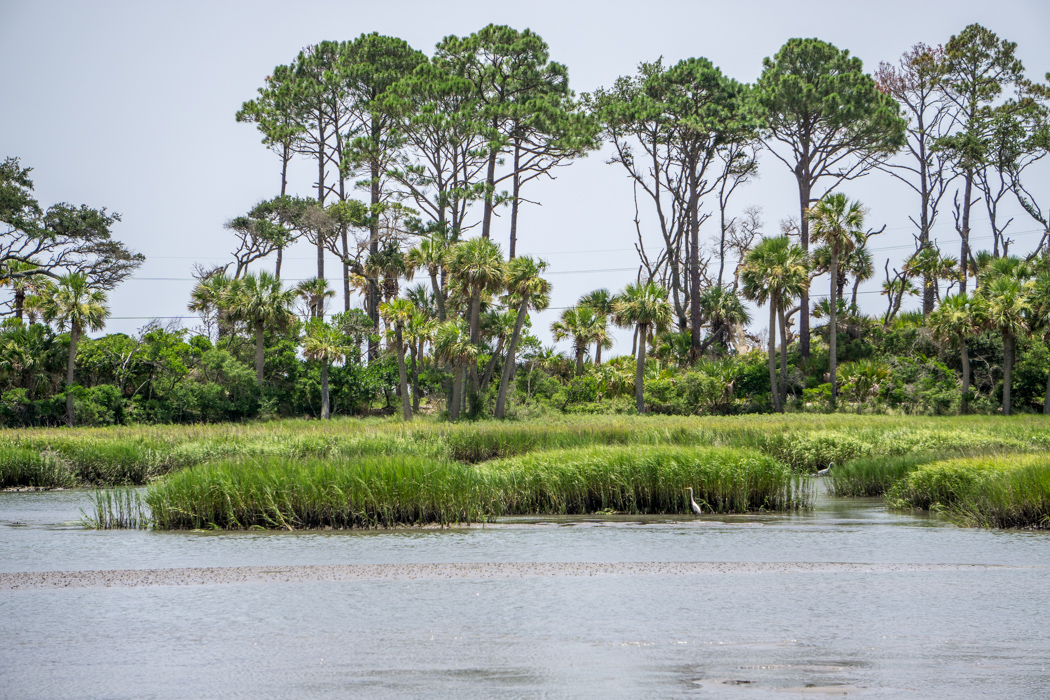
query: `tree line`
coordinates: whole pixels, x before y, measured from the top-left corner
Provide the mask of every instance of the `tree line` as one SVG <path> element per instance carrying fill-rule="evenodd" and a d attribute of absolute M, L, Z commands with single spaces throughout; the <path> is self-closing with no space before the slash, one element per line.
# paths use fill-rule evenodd
<path fill-rule="evenodd" d="M 275 67 L 235 117 L 254 126 L 280 166 L 274 195 L 226 224 L 235 243 L 229 264 L 198 268 L 189 309 L 202 315 L 201 333 L 151 327 L 130 342 L 143 353 L 150 337 L 166 336 L 186 378 L 173 393 L 228 380 L 200 363 L 254 368 L 254 382 L 242 372 L 246 414 L 360 412 L 383 400 L 407 418 L 422 407 L 442 405 L 450 418 L 506 414 L 538 401 L 566 410 L 622 410 L 629 395 L 635 411 L 729 412 L 837 407 L 844 388 L 850 404 L 927 412 L 1011 409 L 1015 364 L 1039 366 L 1050 325 L 1047 203 L 1036 198 L 1038 166 L 1050 141 L 1047 85 L 1028 79 L 1013 44 L 978 25 L 968 26 L 941 47 L 921 44 L 869 75 L 850 53 L 818 39 L 791 39 L 770 59 L 753 85 L 731 80 L 707 59 L 642 62 L 637 73 L 578 97 L 569 87 L 567 67 L 550 59 L 548 45 L 533 32 L 492 25 L 466 37 L 445 37 L 429 57 L 400 39 L 373 34 L 306 47 L 289 64 Z M 543 261 L 519 254 L 519 212 L 540 180 L 604 145 L 630 180 L 639 264 L 637 280 L 618 293 L 597 289 L 563 312 L 551 329 L 554 337 L 572 339 L 573 357 L 562 360 L 531 332 L 530 311 L 546 309 L 551 292 Z M 29 174 L 10 158 L 4 168 L 4 280 L 14 288 L 13 316 L 30 307 L 39 319 L 69 331 L 65 421 L 75 415 L 77 345 L 85 330 L 101 328 L 106 292 L 142 262 L 107 235 L 115 216 L 59 204 L 44 213 L 31 197 Z M 844 193 L 851 182 L 879 171 L 911 191 L 915 249 L 900 269 L 884 265 L 886 313 L 869 318 L 857 306 L 858 286 L 876 274 L 869 240 L 885 230 L 867 226 L 870 211 Z M 736 203 L 762 162 L 789 169 L 797 185 L 799 208 L 777 236 L 765 235 L 759 209 Z M 302 239 L 317 251 L 317 276 L 290 288 L 280 280 L 284 252 Z M 1023 211 L 1042 231 L 1039 243 L 1021 256 L 1011 254 L 1010 209 Z M 631 370 L 620 357 L 602 364 L 614 324 L 634 329 Z M 746 300 L 770 307 L 765 358 L 757 359 Z M 224 418 L 183 397 L 196 408 L 147 410 L 148 421 Z M 939 248 L 930 232 L 948 215 L 960 240 L 958 258 Z M 34 399 L 10 362 L 7 381 L 24 420 Z M 288 168 L 299 161 L 317 173 L 310 192 L 291 192 Z M 981 209 L 988 217 L 991 249 L 972 247 L 971 220 Z M 57 311 L 56 290 L 82 288 L 81 311 Z M 141 404 L 150 381 L 121 384 L 119 401 Z M 506 253 L 495 241 L 494 214 L 509 209 Z M 340 261 L 341 293 L 328 286 L 324 266 L 327 254 Z M 95 230 L 61 223 L 75 211 L 95 214 Z M 831 280 L 827 298 L 810 299 L 812 283 L 825 274 Z M 921 297 L 921 313 L 901 312 L 907 297 Z M 45 393 L 59 394 L 63 383 L 52 377 Z M 1035 408 L 1032 392 L 1025 389 L 1022 406 Z M 343 311 L 326 313 L 337 295 Z M 1043 405 L 1050 407 L 1050 376 Z"/>

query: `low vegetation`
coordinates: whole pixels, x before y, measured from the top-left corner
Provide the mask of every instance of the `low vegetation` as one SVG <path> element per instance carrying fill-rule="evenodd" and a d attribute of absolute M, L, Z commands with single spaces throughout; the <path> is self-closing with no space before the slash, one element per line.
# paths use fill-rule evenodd
<path fill-rule="evenodd" d="M 693 487 L 705 510 L 722 513 L 804 508 L 810 495 L 803 480 L 775 461 L 748 450 L 665 446 L 654 448 L 632 446 L 553 450 L 474 465 L 412 456 L 294 460 L 283 458 L 229 460 L 187 469 L 151 486 L 146 497 L 156 528 L 277 529 L 375 527 L 482 522 L 501 515 L 568 515 L 608 512 L 635 514 L 689 513 L 687 486 Z"/>

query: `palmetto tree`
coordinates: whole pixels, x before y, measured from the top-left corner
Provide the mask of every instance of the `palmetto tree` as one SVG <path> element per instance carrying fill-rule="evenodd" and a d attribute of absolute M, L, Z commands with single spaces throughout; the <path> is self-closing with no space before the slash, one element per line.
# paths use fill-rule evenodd
<path fill-rule="evenodd" d="M 334 297 L 336 293 L 329 285 L 325 278 L 312 278 L 300 281 L 294 290 L 295 295 L 304 301 L 308 309 L 311 318 L 323 318 L 327 300 Z"/>
<path fill-rule="evenodd" d="M 564 310 L 560 319 L 551 324 L 551 330 L 556 341 L 571 337 L 573 343 L 577 376 L 582 374 L 585 353 L 589 344 L 607 336 L 606 321 L 589 306 L 577 305 Z"/>
<path fill-rule="evenodd" d="M 451 320 L 443 323 L 438 326 L 435 333 L 435 351 L 438 357 L 443 359 L 451 365 L 453 376 L 453 385 L 448 407 L 450 420 L 458 420 L 462 396 L 464 367 L 468 363 L 475 363 L 477 355 L 477 346 L 470 342 L 468 329 L 462 320 Z"/>
<path fill-rule="evenodd" d="M 814 240 L 825 243 L 830 250 L 831 299 L 829 325 L 829 371 L 831 382 L 831 404 L 834 409 L 837 398 L 837 312 L 839 261 L 841 257 L 863 243 L 864 210 L 859 201 L 849 201 L 843 193 L 834 193 L 826 196 L 807 212 L 807 217 L 811 225 L 811 232 Z"/>
<path fill-rule="evenodd" d="M 929 327 L 935 336 L 942 342 L 957 349 L 960 353 L 962 369 L 962 379 L 960 413 L 964 414 L 968 412 L 968 400 L 971 378 L 967 339 L 987 326 L 987 309 L 984 298 L 978 296 L 970 297 L 965 292 L 945 297 L 938 308 L 931 313 L 928 321 Z"/>
<path fill-rule="evenodd" d="M 495 418 L 505 417 L 506 397 L 516 362 L 517 345 L 524 322 L 530 308 L 541 311 L 549 306 L 550 283 L 540 275 L 547 269 L 547 262 L 527 256 L 520 256 L 508 263 L 504 284 L 510 296 L 509 303 L 517 304 L 517 315 L 514 328 L 507 351 L 496 403 Z"/>
<path fill-rule="evenodd" d="M 578 305 L 588 306 L 607 321 L 613 313 L 614 298 L 608 289 L 599 288 L 585 295 L 579 300 Z M 600 335 L 605 337 L 591 339 L 595 344 L 595 365 L 601 366 L 601 349 L 610 349 L 612 345 L 611 338 L 608 333 L 606 323 L 606 332 Z"/>
<path fill-rule="evenodd" d="M 800 245 L 793 244 L 787 236 L 762 239 L 746 256 L 740 272 L 744 296 L 760 304 L 770 303 L 769 356 L 769 369 L 774 408 L 779 411 L 783 411 L 783 402 L 786 397 L 786 358 L 787 348 L 786 307 L 789 302 L 800 297 L 808 284 L 809 269 L 807 256 Z M 776 324 L 779 316 L 781 331 L 781 380 L 778 392 L 776 379 Z"/>
<path fill-rule="evenodd" d="M 410 299 L 400 298 L 380 305 L 380 312 L 387 323 L 393 325 L 398 366 L 400 391 L 404 420 L 408 421 L 412 419 L 412 412 L 405 359 L 405 330 L 411 323 L 416 311 Z"/>
<path fill-rule="evenodd" d="M 1031 321 L 1033 284 L 1017 277 L 1003 274 L 982 282 L 978 292 L 985 300 L 988 318 L 988 326 L 1002 334 L 1004 350 L 1002 414 L 1009 416 L 1011 412 L 1011 385 L 1017 335 L 1022 334 L 1029 330 Z"/>
<path fill-rule="evenodd" d="M 267 327 L 280 329 L 285 327 L 292 319 L 291 307 L 295 293 L 294 289 L 284 290 L 279 279 L 268 272 L 262 271 L 257 274 L 251 273 L 231 284 L 229 291 L 231 318 L 249 323 L 254 328 L 256 348 L 256 367 L 257 383 L 262 386 L 264 378 L 264 334 Z"/>
<path fill-rule="evenodd" d="M 233 280 L 224 273 L 216 271 L 198 282 L 192 290 L 188 310 L 201 314 L 206 325 L 209 329 L 213 318 L 217 328 L 217 338 L 220 339 L 228 330 L 228 322 L 230 303 L 230 290 Z"/>
<path fill-rule="evenodd" d="M 12 305 L 15 317 L 21 322 L 28 297 L 36 294 L 41 285 L 41 280 L 37 279 L 35 273 L 39 271 L 39 267 L 31 262 L 23 262 L 19 260 L 7 260 L 0 268 L 0 286 L 10 286 L 14 292 L 14 296 Z"/>
<path fill-rule="evenodd" d="M 727 351 L 729 347 L 729 338 L 733 328 L 745 325 L 751 321 L 750 316 L 737 294 L 731 289 L 725 288 L 719 285 L 715 285 L 705 290 L 700 294 L 699 299 L 701 314 L 710 326 L 711 330 L 710 342 L 719 342 Z"/>
<path fill-rule="evenodd" d="M 437 237 L 423 238 L 417 246 L 410 249 L 406 255 L 406 271 L 411 277 L 418 269 L 426 269 L 430 278 L 437 310 L 438 319 L 444 321 L 446 316 L 445 307 L 445 295 L 439 277 L 446 260 L 449 246 L 447 241 L 443 238 Z"/>
<path fill-rule="evenodd" d="M 306 334 L 303 341 L 303 353 L 307 359 L 321 362 L 321 394 L 322 398 L 321 419 L 325 420 L 330 419 L 329 367 L 332 363 L 339 362 L 345 359 L 348 348 L 345 343 L 345 338 L 339 330 L 325 323 L 320 318 L 316 318 L 307 323 Z"/>
<path fill-rule="evenodd" d="M 70 339 L 66 378 L 67 392 L 66 399 L 67 423 L 72 427 L 75 423 L 74 404 L 71 390 L 74 380 L 76 347 L 85 330 L 98 331 L 104 327 L 109 311 L 106 305 L 107 297 L 104 291 L 90 288 L 86 274 L 78 273 L 71 273 L 58 279 L 57 284 L 51 285 L 44 289 L 38 302 L 46 322 L 54 322 L 60 330 L 69 329 Z"/>
<path fill-rule="evenodd" d="M 486 293 L 495 293 L 503 289 L 505 270 L 505 266 L 500 247 L 489 239 L 477 238 L 457 244 L 449 250 L 449 264 L 453 277 L 467 301 L 469 310 L 469 341 L 476 346 L 480 343 L 480 311 L 482 296 Z M 471 365 L 470 372 L 472 396 L 476 396 L 480 387 L 478 374 L 476 365 Z"/>
<path fill-rule="evenodd" d="M 614 314 L 618 323 L 622 325 L 632 324 L 637 327 L 638 339 L 638 351 L 636 355 L 636 406 L 639 413 L 644 413 L 644 377 L 646 342 L 650 327 L 663 331 L 672 321 L 672 310 L 667 298 L 667 291 L 655 282 L 651 281 L 643 284 L 628 284 L 618 296 L 614 308 Z"/>

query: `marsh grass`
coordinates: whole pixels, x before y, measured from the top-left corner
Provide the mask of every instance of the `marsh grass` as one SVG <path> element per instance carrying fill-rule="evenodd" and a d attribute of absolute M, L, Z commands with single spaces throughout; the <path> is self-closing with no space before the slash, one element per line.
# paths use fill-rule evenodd
<path fill-rule="evenodd" d="M 143 484 L 190 466 L 235 459 L 312 459 L 419 458 L 477 464 L 551 450 L 611 446 L 699 446 L 755 449 L 801 472 L 813 472 L 832 462 L 841 465 L 856 459 L 927 453 L 948 456 L 985 452 L 1032 452 L 1050 449 L 1050 421 L 1040 416 L 972 416 L 949 418 L 795 414 L 723 417 L 616 416 L 570 417 L 532 422 L 465 422 L 452 425 L 434 420 L 417 420 L 410 424 L 391 419 L 289 420 L 242 424 L 114 427 L 109 428 L 8 430 L 0 434 L 0 477 L 7 488 L 53 477 L 55 482 L 34 485 L 122 485 Z M 65 465 L 65 472 L 29 469 L 27 453 L 51 455 Z"/>
<path fill-rule="evenodd" d="M 1010 528 L 1050 528 L 1050 455 L 1043 453 L 1024 455 L 1002 455 L 942 460 L 920 466 L 895 485 L 888 493 L 889 503 L 895 507 L 940 510 L 957 523 L 966 526 Z"/>
<path fill-rule="evenodd" d="M 152 525 L 152 519 L 149 509 L 139 490 L 131 488 L 119 489 L 96 489 L 93 499 L 93 515 L 88 515 L 81 510 L 81 521 L 84 526 L 91 529 L 147 529 Z"/>
<path fill-rule="evenodd" d="M 281 458 L 231 460 L 186 469 L 150 486 L 146 499 L 157 529 L 275 529 L 385 527 L 484 522 L 501 515 L 583 514 L 601 512 L 648 514 L 690 512 L 684 487 L 691 486 L 710 511 L 722 513 L 801 508 L 807 505 L 812 494 L 803 479 L 775 461 L 750 451 L 669 446 L 657 449 L 634 447 L 603 447 L 548 451 L 474 465 L 414 456 L 290 460 Z"/>
<path fill-rule="evenodd" d="M 77 484 L 77 479 L 70 471 L 65 461 L 52 453 L 25 449 L 15 448 L 6 451 L 0 465 L 0 488 L 15 488 L 19 487 L 46 488 L 70 487 Z"/>

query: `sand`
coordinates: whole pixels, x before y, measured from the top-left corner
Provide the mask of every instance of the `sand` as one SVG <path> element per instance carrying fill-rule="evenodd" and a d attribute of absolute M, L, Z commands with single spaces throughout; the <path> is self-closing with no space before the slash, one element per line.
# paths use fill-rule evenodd
<path fill-rule="evenodd" d="M 100 587 L 115 588 L 154 586 L 192 586 L 263 583 L 293 583 L 350 581 L 479 580 L 539 577 L 654 576 L 804 574 L 871 574 L 922 571 L 971 571 L 991 569 L 1018 568 L 980 565 L 826 563 L 650 562 L 557 563 L 514 562 L 506 563 L 379 564 L 218 567 L 30 572 L 0 573 L 0 591 Z"/>

